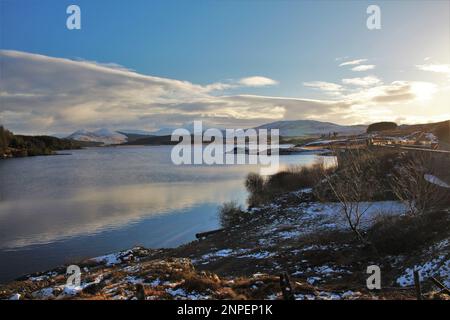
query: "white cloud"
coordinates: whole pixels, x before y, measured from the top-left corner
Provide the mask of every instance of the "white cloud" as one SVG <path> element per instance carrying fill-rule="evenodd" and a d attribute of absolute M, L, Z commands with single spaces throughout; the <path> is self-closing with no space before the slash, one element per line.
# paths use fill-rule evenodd
<path fill-rule="evenodd" d="M 258 76 L 251 76 L 253 77 L 249 77 L 243 78 L 239 80 L 239 84 L 246 86 L 253 87 L 258 87 L 265 86 L 276 85 L 278 82 L 272 79 L 266 77 Z"/>
<path fill-rule="evenodd" d="M 375 65 L 359 65 L 354 67 L 350 70 L 355 71 L 366 71 L 371 70 L 375 68 Z"/>
<path fill-rule="evenodd" d="M 274 80 L 263 77 L 250 77 L 225 83 L 218 82 L 205 85 L 200 85 L 189 82 L 140 74 L 122 67 L 87 61 L 77 61 L 15 51 L 0 51 L 2 67 L 2 79 L 0 83 L 0 122 L 8 128 L 19 133 L 37 133 L 70 132 L 81 128 L 92 129 L 103 127 L 114 129 L 144 129 L 151 130 L 168 126 L 180 126 L 194 120 L 203 120 L 211 126 L 226 127 L 249 127 L 276 120 L 313 119 L 343 123 L 367 122 L 373 120 L 367 116 L 373 115 L 379 117 L 398 117 L 396 107 L 432 98 L 437 89 L 433 83 L 398 81 L 385 85 L 376 81 L 374 76 L 348 79 L 341 84 L 322 81 L 305 82 L 305 85 L 332 95 L 334 99 L 317 99 L 274 97 L 249 95 L 224 95 L 221 91 L 236 87 L 275 84 Z M 359 85 L 357 92 L 349 89 L 343 85 Z"/>
<path fill-rule="evenodd" d="M 449 74 L 450 76 L 450 64 L 426 64 L 422 65 L 416 65 L 416 66 L 419 70 L 433 72 L 438 73 L 442 73 Z"/>
<path fill-rule="evenodd" d="M 330 93 L 338 93 L 343 90 L 343 87 L 339 84 L 334 83 L 330 82 L 318 81 L 313 81 L 311 82 L 303 82 L 304 86 L 310 87 L 324 91 Z"/>
<path fill-rule="evenodd" d="M 382 83 L 380 79 L 375 76 L 368 76 L 364 77 L 348 78 L 342 79 L 343 83 L 347 85 L 361 86 L 365 87 L 370 86 L 377 85 Z"/>
<path fill-rule="evenodd" d="M 367 61 L 367 59 L 359 59 L 355 60 L 352 60 L 344 62 L 342 62 L 339 66 L 339 67 L 348 66 L 353 66 L 359 64 L 360 64 Z"/>
<path fill-rule="evenodd" d="M 344 62 L 339 65 L 340 67 L 350 65 L 357 65 L 367 61 L 367 59 L 355 59 L 357 60 L 353 60 Z"/>
<path fill-rule="evenodd" d="M 374 106 L 378 104 L 386 105 L 387 104 L 395 104 L 402 103 L 425 100 L 430 98 L 436 92 L 437 88 L 435 84 L 427 82 L 405 81 L 395 81 L 391 83 L 363 89 L 357 92 L 346 95 L 346 99 L 350 99 L 354 105 Z"/>
<path fill-rule="evenodd" d="M 258 86 L 272 84 L 276 81 L 263 77 L 249 77 L 236 82 L 199 85 L 186 81 L 143 75 L 131 70 L 89 61 L 76 61 L 16 51 L 0 51 L 0 58 L 2 62 L 2 80 L 0 84 L 0 97 L 1 101 L 0 122 L 12 130 L 24 133 L 38 133 L 67 132 L 82 128 L 108 127 L 113 129 L 128 128 L 155 129 L 164 126 L 177 126 L 196 119 L 208 121 L 213 125 L 218 124 L 233 126 L 250 126 L 283 118 L 292 108 L 309 116 L 327 108 L 328 102 L 301 100 L 260 98 L 239 96 L 214 95 L 215 92 L 237 86 Z"/>

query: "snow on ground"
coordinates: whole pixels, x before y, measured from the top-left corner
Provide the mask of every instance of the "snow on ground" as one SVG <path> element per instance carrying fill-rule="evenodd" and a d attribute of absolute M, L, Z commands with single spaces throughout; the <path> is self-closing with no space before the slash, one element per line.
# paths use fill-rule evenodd
<path fill-rule="evenodd" d="M 432 133 L 425 133 L 425 136 L 430 142 L 434 143 L 438 143 L 439 141 L 439 139 Z"/>
<path fill-rule="evenodd" d="M 145 280 L 146 279 L 130 276 L 126 276 L 128 277 L 125 277 L 124 281 L 125 281 L 132 284 L 142 284 Z"/>
<path fill-rule="evenodd" d="M 192 263 L 195 264 L 199 263 L 204 264 L 223 258 L 243 258 L 260 259 L 264 259 L 269 258 L 274 256 L 276 254 L 264 250 L 260 251 L 248 248 L 234 249 L 236 250 L 228 249 L 223 249 L 202 255 L 200 259 L 192 259 Z"/>
<path fill-rule="evenodd" d="M 13 295 L 8 299 L 11 300 L 20 300 L 21 296 L 21 295 L 17 293 Z"/>
<path fill-rule="evenodd" d="M 397 278 L 396 283 L 403 287 L 414 285 L 414 280 L 413 271 L 417 270 L 419 273 L 421 281 L 429 279 L 431 277 L 436 277 L 442 279 L 443 283 L 446 287 L 450 287 L 450 259 L 444 255 L 437 256 L 438 257 L 428 261 L 421 265 L 416 265 L 413 267 L 406 269 L 404 274 Z"/>
<path fill-rule="evenodd" d="M 349 290 L 348 291 L 342 292 L 335 292 L 321 291 L 316 294 L 295 294 L 294 296 L 296 300 L 346 300 L 359 299 L 357 298 L 361 296 L 361 294 L 362 293 Z"/>
<path fill-rule="evenodd" d="M 402 287 L 414 285 L 414 278 L 413 274 L 414 270 L 418 270 L 421 281 L 427 280 L 431 277 L 435 277 L 439 280 L 440 279 L 446 287 L 450 287 L 450 243 L 449 239 L 445 239 L 432 246 L 424 252 L 423 256 L 428 258 L 426 261 L 420 264 L 416 264 L 405 269 L 404 273 L 396 279 L 396 283 Z M 432 254 L 439 251 L 440 255 Z"/>
<path fill-rule="evenodd" d="M 39 299 L 45 300 L 46 299 L 53 298 L 54 296 L 54 292 L 53 288 L 49 287 L 48 288 L 44 288 L 40 290 L 33 292 L 32 295 L 34 298 Z"/>
<path fill-rule="evenodd" d="M 134 252 L 131 250 L 125 250 L 127 251 L 123 251 L 115 253 L 105 255 L 93 258 L 91 260 L 98 263 L 103 263 L 107 266 L 113 266 L 113 265 L 121 263 L 126 260 L 129 260 L 130 256 Z"/>
<path fill-rule="evenodd" d="M 189 293 L 184 290 L 181 288 L 177 289 L 168 289 L 165 291 L 176 299 L 189 300 L 203 300 L 210 299 L 210 296 L 201 295 L 201 294 L 194 292 Z"/>
<path fill-rule="evenodd" d="M 332 203 L 310 202 L 290 207 L 284 208 L 285 212 L 296 214 L 284 215 L 275 214 L 271 223 L 266 225 L 259 230 L 261 238 L 267 238 L 271 235 L 283 239 L 299 238 L 297 237 L 320 231 L 343 229 L 348 229 L 348 224 L 342 211 L 342 207 L 340 203 Z M 361 220 L 361 226 L 363 229 L 371 226 L 379 216 L 386 215 L 397 215 L 404 214 L 408 210 L 405 204 L 399 201 L 380 201 L 376 202 L 362 202 L 358 204 L 361 212 L 365 212 Z M 285 230 L 286 225 L 292 226 L 290 230 Z"/>
<path fill-rule="evenodd" d="M 441 187 L 448 188 L 450 188 L 450 184 L 449 186 L 448 184 L 437 177 L 433 175 L 429 174 L 425 174 L 424 177 L 425 180 L 433 184 L 437 185 Z"/>
<path fill-rule="evenodd" d="M 276 254 L 272 253 L 271 253 L 267 251 L 261 251 L 263 252 L 259 252 L 247 254 L 239 256 L 237 257 L 240 258 L 245 258 L 260 259 L 264 259 L 272 257 Z"/>
<path fill-rule="evenodd" d="M 325 265 L 321 266 L 313 267 L 314 268 L 309 267 L 303 270 L 299 270 L 291 274 L 294 276 L 303 276 L 307 274 L 312 274 L 313 276 L 307 277 L 307 282 L 312 285 L 327 279 L 330 278 L 336 278 L 336 276 L 341 276 L 345 274 L 351 274 L 352 272 L 341 267 Z"/>

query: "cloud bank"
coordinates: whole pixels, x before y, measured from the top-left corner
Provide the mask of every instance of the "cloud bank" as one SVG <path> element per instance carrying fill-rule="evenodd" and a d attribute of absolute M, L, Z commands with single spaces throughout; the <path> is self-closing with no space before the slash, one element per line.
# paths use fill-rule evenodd
<path fill-rule="evenodd" d="M 155 130 L 162 127 L 177 126 L 197 120 L 202 120 L 211 126 L 230 127 L 250 127 L 277 120 L 312 119 L 349 123 L 368 122 L 367 115 L 374 114 L 372 108 L 376 107 L 380 116 L 393 115 L 395 111 L 386 107 L 392 104 L 410 102 L 431 95 L 435 89 L 425 83 L 397 82 L 385 85 L 375 76 L 345 79 L 340 84 L 321 81 L 313 81 L 304 84 L 328 95 L 330 99 L 317 99 L 225 94 L 229 89 L 237 88 L 275 86 L 278 81 L 262 76 L 251 76 L 240 79 L 202 85 L 180 80 L 144 75 L 114 64 L 104 64 L 92 61 L 78 61 L 16 51 L 2 50 L 0 54 L 1 79 L 0 86 L 0 123 L 13 131 L 21 133 L 40 133 L 71 132 L 81 128 L 95 129 L 100 127 Z"/>

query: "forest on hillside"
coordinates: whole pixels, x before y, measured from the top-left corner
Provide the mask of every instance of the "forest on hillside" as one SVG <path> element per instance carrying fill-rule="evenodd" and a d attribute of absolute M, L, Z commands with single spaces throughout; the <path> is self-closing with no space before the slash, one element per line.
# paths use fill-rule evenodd
<path fill-rule="evenodd" d="M 2 126 L 0 126 L 0 158 L 46 155 L 50 155 L 59 150 L 78 149 L 84 146 L 81 142 L 65 139 L 61 139 L 50 136 L 38 136 L 16 135 Z"/>

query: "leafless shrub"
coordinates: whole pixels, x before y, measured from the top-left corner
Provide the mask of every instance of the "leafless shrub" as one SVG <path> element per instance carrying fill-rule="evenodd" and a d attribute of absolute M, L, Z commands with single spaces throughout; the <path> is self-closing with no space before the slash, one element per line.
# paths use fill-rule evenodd
<path fill-rule="evenodd" d="M 249 194 L 247 201 L 250 207 L 259 205 L 260 204 L 264 202 L 264 199 L 266 195 L 264 193 L 264 188 L 265 182 L 264 178 L 260 175 L 256 173 L 249 173 L 247 176 L 245 183 L 245 186 Z"/>
<path fill-rule="evenodd" d="M 232 200 L 231 202 L 227 202 L 223 204 L 219 208 L 219 217 L 221 225 L 225 228 L 234 226 L 239 224 L 245 221 L 247 214 L 242 208 L 242 207 Z"/>
<path fill-rule="evenodd" d="M 325 174 L 325 180 L 334 196 L 340 204 L 341 210 L 350 228 L 363 243 L 365 239 L 361 231 L 361 222 L 364 215 L 370 207 L 370 202 L 362 203 L 364 201 L 370 201 L 375 193 L 377 184 L 373 168 L 375 167 L 375 158 L 373 154 L 367 150 L 351 149 L 346 149 L 345 151 L 335 152 L 338 156 L 338 170 L 333 174 Z"/>
<path fill-rule="evenodd" d="M 445 197 L 445 193 L 441 187 L 434 183 L 427 181 L 426 177 L 433 177 L 433 167 L 429 165 L 431 161 L 428 155 L 422 153 L 420 154 L 416 154 L 405 161 L 405 163 L 397 167 L 391 179 L 391 188 L 393 192 L 399 200 L 408 205 L 410 215 L 414 215 L 425 214 L 437 208 L 441 204 Z"/>

